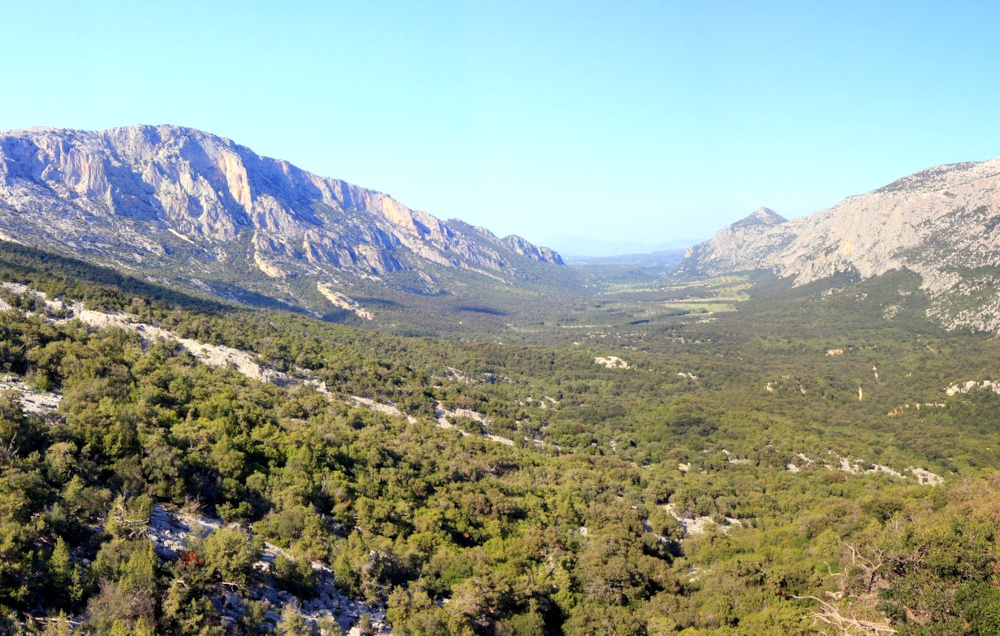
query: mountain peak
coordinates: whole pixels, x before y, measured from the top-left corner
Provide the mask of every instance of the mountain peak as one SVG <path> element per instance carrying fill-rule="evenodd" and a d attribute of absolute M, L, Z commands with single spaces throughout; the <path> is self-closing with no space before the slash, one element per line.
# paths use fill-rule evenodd
<path fill-rule="evenodd" d="M 752 270 L 769 270 L 800 285 L 849 271 L 865 279 L 903 268 L 918 274 L 933 303 L 927 314 L 936 316 L 949 328 L 964 326 L 1000 334 L 1000 292 L 995 292 L 994 270 L 1000 266 L 1000 195 L 1000 158 L 987 161 L 946 164 L 922 170 L 868 193 L 851 196 L 824 210 L 788 221 L 763 208 L 690 250 L 683 269 L 708 274 L 723 274 Z M 982 294 L 977 301 L 969 301 L 970 290 Z"/>
<path fill-rule="evenodd" d="M 778 214 L 773 209 L 762 206 L 756 209 L 748 216 L 737 222 L 737 225 L 750 224 L 762 224 L 768 226 L 778 225 L 786 222 L 787 219 Z"/>
<path fill-rule="evenodd" d="M 759 237 L 786 223 L 786 219 L 767 207 L 760 206 L 751 214 L 719 231 L 709 240 L 689 248 L 686 255 L 687 264 L 686 269 L 693 269 L 697 271 L 707 271 L 706 264 L 715 269 L 740 269 L 741 260 L 748 245 L 753 245 Z"/>

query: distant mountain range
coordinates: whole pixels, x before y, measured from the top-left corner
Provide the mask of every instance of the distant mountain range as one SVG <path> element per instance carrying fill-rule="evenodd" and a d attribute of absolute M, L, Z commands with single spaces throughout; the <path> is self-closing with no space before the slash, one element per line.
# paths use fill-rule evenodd
<path fill-rule="evenodd" d="M 290 305 L 349 304 L 340 297 L 352 280 L 367 280 L 417 293 L 436 294 L 448 290 L 455 272 L 515 287 L 542 268 L 562 265 L 560 254 L 513 235 L 501 238 L 486 230 L 454 219 L 445 221 L 409 208 L 385 194 L 301 170 L 286 161 L 259 156 L 250 149 L 212 134 L 176 126 L 133 126 L 97 132 L 44 128 L 0 132 L 0 237 L 190 285 L 230 298 L 263 294 Z"/>
<path fill-rule="evenodd" d="M 557 236 L 548 239 L 546 243 L 558 251 L 566 260 L 577 260 L 589 258 L 600 258 L 627 255 L 650 254 L 688 248 L 698 242 L 697 240 L 675 240 L 658 243 L 646 243 L 638 241 L 621 240 L 617 241 L 574 236 Z"/>
<path fill-rule="evenodd" d="M 1000 159 L 944 165 L 924 170 L 869 193 L 846 198 L 828 209 L 788 221 L 764 207 L 688 251 L 683 267 L 688 272 L 718 274 L 750 270 L 769 270 L 800 285 L 847 271 L 867 278 L 904 268 L 919 274 L 933 302 L 927 311 L 949 328 L 963 327 L 993 332 L 1000 331 Z"/>

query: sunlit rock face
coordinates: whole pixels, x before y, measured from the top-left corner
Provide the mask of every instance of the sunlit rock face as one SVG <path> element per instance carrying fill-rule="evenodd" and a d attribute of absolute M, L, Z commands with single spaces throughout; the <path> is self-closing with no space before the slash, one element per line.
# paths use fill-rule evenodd
<path fill-rule="evenodd" d="M 748 216 L 716 233 L 710 240 L 689 248 L 686 258 L 689 264 L 694 264 L 706 273 L 727 272 L 758 268 L 744 266 L 745 262 L 755 261 L 766 255 L 756 252 L 767 247 L 757 245 L 758 240 L 770 230 L 788 221 L 768 208 L 760 207 Z"/>
<path fill-rule="evenodd" d="M 185 259 L 212 261 L 232 253 L 231 245 L 242 245 L 249 266 L 272 279 L 346 271 L 366 275 L 421 269 L 427 264 L 477 271 L 495 278 L 511 274 L 525 261 L 561 264 L 559 254 L 514 236 L 501 238 L 456 221 L 444 222 L 425 212 L 412 210 L 385 194 L 309 173 L 281 160 L 263 157 L 229 140 L 195 130 L 173 126 L 136 126 L 93 132 L 40 128 L 0 133 L 0 228 L 8 237 L 42 247 L 63 247 L 75 253 L 98 255 L 128 263 L 147 264 L 171 256 L 173 243 L 185 247 Z"/>
<path fill-rule="evenodd" d="M 940 317 L 948 328 L 964 326 L 991 331 L 1000 329 L 1000 301 L 992 290 L 996 287 L 995 271 L 1000 264 L 1000 158 L 984 162 L 945 165 L 918 172 L 867 194 L 848 197 L 828 209 L 789 221 L 758 211 L 688 251 L 685 268 L 707 274 L 765 269 L 803 284 L 844 272 L 853 272 L 865 278 L 904 268 L 921 275 L 924 287 L 936 300 L 929 313 Z"/>

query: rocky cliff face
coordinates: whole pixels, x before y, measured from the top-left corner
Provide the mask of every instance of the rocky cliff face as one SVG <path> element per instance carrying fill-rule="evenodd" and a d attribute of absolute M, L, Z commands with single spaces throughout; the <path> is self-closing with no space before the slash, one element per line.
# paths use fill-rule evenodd
<path fill-rule="evenodd" d="M 715 272 L 728 272 L 746 268 L 741 266 L 744 261 L 763 257 L 764 253 L 751 256 L 747 252 L 758 252 L 760 248 L 757 243 L 765 233 L 788 220 L 768 208 L 760 207 L 748 216 L 716 233 L 710 240 L 689 248 L 686 258 L 689 263 L 695 263 L 704 270 Z"/>
<path fill-rule="evenodd" d="M 924 287 L 937 299 L 932 310 L 949 327 L 965 326 L 992 331 L 1000 330 L 1000 301 L 993 290 L 998 282 L 992 269 L 1000 266 L 1000 158 L 984 162 L 944 165 L 919 172 L 869 193 L 846 198 L 831 208 L 793 220 L 778 222 L 780 216 L 761 221 L 759 211 L 688 251 L 685 267 L 708 274 L 765 269 L 803 284 L 842 272 L 855 272 L 865 278 L 905 267 L 921 275 Z"/>
<path fill-rule="evenodd" d="M 263 157 L 229 140 L 195 130 L 172 126 L 136 126 L 95 132 L 38 128 L 0 133 L 0 230 L 10 238 L 39 247 L 104 258 L 136 267 L 214 271 L 242 260 L 265 276 L 278 280 L 303 275 L 329 279 L 340 272 L 370 277 L 414 270 L 432 280 L 434 266 L 475 271 L 514 285 L 526 263 L 562 264 L 558 254 L 514 236 L 499 238 L 485 230 L 468 232 L 466 224 L 442 221 L 429 214 L 412 210 L 385 194 L 309 173 L 281 160 Z"/>

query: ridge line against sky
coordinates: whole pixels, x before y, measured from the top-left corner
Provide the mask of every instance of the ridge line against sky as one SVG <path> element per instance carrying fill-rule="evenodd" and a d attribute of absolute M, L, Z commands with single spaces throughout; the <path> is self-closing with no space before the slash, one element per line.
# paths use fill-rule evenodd
<path fill-rule="evenodd" d="M 999 87 L 1000 41 L 993 33 L 1000 7 L 975 2 L 935 3 L 663 2 L 483 2 L 365 3 L 303 2 L 287 7 L 257 1 L 204 3 L 185 2 L 5 3 L 4 12 L 9 29 L 0 46 L 6 93 L 0 104 L 0 129 L 48 126 L 94 130 L 140 123 L 190 126 L 232 139 L 258 153 L 287 160 L 309 171 L 389 193 L 410 207 L 538 240 L 564 235 L 655 243 L 708 235 L 764 204 L 789 218 L 818 210 L 921 169 L 944 163 L 986 160 L 1000 155 Z"/>

